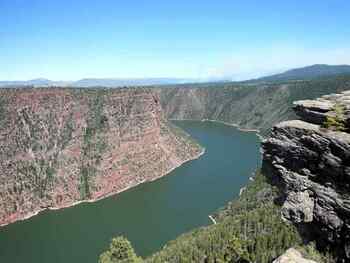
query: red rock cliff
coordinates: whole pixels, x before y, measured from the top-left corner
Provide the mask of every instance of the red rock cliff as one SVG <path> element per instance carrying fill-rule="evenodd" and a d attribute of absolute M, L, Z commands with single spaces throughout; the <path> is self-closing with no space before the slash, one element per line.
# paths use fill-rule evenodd
<path fill-rule="evenodd" d="M 98 89 L 94 90 L 49 88 L 51 89 L 13 89 L 1 90 L 0 109 L 0 225 L 7 224 L 30 216 L 46 208 L 59 208 L 70 206 L 79 201 L 95 200 L 120 191 L 146 181 L 150 181 L 164 175 L 184 162 L 198 157 L 202 151 L 201 147 L 190 139 L 186 134 L 166 121 L 163 117 L 157 94 L 145 89 L 116 89 L 110 90 Z"/>

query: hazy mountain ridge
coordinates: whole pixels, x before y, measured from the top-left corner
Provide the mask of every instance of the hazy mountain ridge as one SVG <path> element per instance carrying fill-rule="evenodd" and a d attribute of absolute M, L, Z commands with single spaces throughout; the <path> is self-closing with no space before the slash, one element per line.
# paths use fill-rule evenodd
<path fill-rule="evenodd" d="M 46 87 L 54 86 L 71 87 L 114 87 L 137 86 L 165 85 L 174 84 L 179 84 L 195 82 L 200 82 L 200 80 L 194 79 L 168 78 L 137 78 L 133 79 L 123 78 L 86 78 L 75 81 L 54 81 L 47 79 L 41 78 L 25 81 L 0 81 L 0 87 L 4 87 L 9 86 L 9 87 L 18 86 L 23 86 Z"/>
<path fill-rule="evenodd" d="M 230 81 L 226 78 L 165 78 L 167 77 L 159 78 L 85 78 L 75 81 L 55 81 L 43 78 L 39 78 L 25 81 L 0 81 L 0 87 L 26 86 L 43 87 L 57 86 L 68 87 L 114 87 L 137 86 L 150 86 L 154 85 L 158 86 L 175 85 L 206 85 L 210 86 L 217 83 L 245 83 L 268 82 L 294 80 L 307 80 L 320 77 L 324 77 L 345 74 L 350 74 L 350 65 L 336 65 L 316 64 L 314 65 L 292 69 L 279 74 L 269 75 L 264 77 L 242 81 Z"/>
<path fill-rule="evenodd" d="M 343 74 L 350 74 L 350 65 L 334 65 L 318 64 L 313 65 L 300 68 L 291 69 L 282 73 L 264 77 L 253 80 L 254 81 L 267 81 L 265 82 L 274 81 L 298 80 L 303 80 L 316 78 L 324 76 L 331 76 Z"/>

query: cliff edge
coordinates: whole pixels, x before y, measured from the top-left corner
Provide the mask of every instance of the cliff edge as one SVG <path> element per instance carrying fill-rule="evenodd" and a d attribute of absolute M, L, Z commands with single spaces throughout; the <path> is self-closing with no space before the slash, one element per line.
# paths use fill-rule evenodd
<path fill-rule="evenodd" d="M 270 137 L 263 142 L 263 169 L 274 185 L 277 185 L 280 191 L 280 201 L 283 205 L 281 213 L 282 218 L 297 225 L 303 237 L 310 241 L 314 240 L 321 251 L 329 250 L 337 256 L 339 262 L 350 262 L 350 132 L 350 90 L 342 93 L 324 96 L 316 100 L 310 100 L 298 101 L 294 103 L 294 111 L 302 120 L 284 121 L 273 128 Z"/>

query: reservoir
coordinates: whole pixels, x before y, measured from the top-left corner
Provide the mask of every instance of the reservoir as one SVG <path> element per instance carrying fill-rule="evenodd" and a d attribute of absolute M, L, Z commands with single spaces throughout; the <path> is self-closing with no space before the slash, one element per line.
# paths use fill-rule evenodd
<path fill-rule="evenodd" d="M 197 227 L 212 224 L 208 216 L 231 200 L 238 196 L 240 188 L 246 185 L 251 175 L 260 164 L 259 140 L 254 132 L 243 132 L 233 127 L 214 122 L 184 121 L 173 122 L 193 136 L 207 151 L 198 159 L 187 163 L 176 169 L 166 176 L 153 182 L 143 184 L 117 195 L 92 203 L 85 203 L 72 207 L 55 211 L 47 211 L 29 219 L 0 228 L 0 262 L 23 263 L 97 263 L 99 254 L 108 247 L 110 239 L 114 236 L 122 235 L 128 238 L 136 250 L 137 254 L 144 257 L 160 249 L 166 242 L 175 238 L 181 234 Z"/>

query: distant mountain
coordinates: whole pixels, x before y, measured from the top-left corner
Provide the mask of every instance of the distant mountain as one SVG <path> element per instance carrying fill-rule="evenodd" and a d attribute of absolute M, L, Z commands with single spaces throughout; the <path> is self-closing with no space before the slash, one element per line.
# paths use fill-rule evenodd
<path fill-rule="evenodd" d="M 199 82 L 201 81 L 197 79 L 164 78 L 137 78 L 133 79 L 121 78 L 87 78 L 76 81 L 53 81 L 48 79 L 40 78 L 36 79 L 25 81 L 0 81 L 0 87 L 9 86 L 33 86 L 37 87 L 60 86 L 85 87 L 112 87 L 135 86 L 163 85 L 190 83 Z"/>
<path fill-rule="evenodd" d="M 314 65 L 301 68 L 292 69 L 287 71 L 283 73 L 268 76 L 253 80 L 251 81 L 275 81 L 296 80 L 302 80 L 309 79 L 326 76 L 331 76 L 343 74 L 350 74 L 350 65 L 333 65 L 319 64 Z"/>
<path fill-rule="evenodd" d="M 26 81 L 0 81 L 0 87 L 26 86 L 44 87 L 55 86 L 68 87 L 66 86 L 75 87 L 121 87 L 128 86 L 175 85 L 209 85 L 220 83 L 250 83 L 255 84 L 259 82 L 284 81 L 293 80 L 303 80 L 321 77 L 346 74 L 350 74 L 350 65 L 335 65 L 317 64 L 315 65 L 293 69 L 281 73 L 244 81 L 231 81 L 226 78 L 193 79 L 175 78 L 86 78 L 76 81 L 54 81 L 43 78 L 34 79 Z"/>
<path fill-rule="evenodd" d="M 43 85 L 42 86 L 50 85 L 54 82 L 48 79 L 42 78 L 36 78 L 38 79 L 33 79 L 26 82 L 30 85 L 39 85 L 37 86 L 41 85 L 39 86 Z"/>
<path fill-rule="evenodd" d="M 103 79 L 105 78 L 85 78 L 87 79 L 82 79 L 74 82 L 73 81 L 72 86 L 79 87 L 92 87 L 96 86 L 107 87 L 133 86 L 141 86 L 156 85 L 179 84 L 193 82 L 197 80 L 184 79 L 174 78 L 145 78 L 127 79 L 122 78 L 118 79 L 110 78 Z"/>
<path fill-rule="evenodd" d="M 0 81 L 0 86 L 13 86 L 20 85 L 18 86 L 29 85 L 41 85 L 46 84 L 50 81 L 49 80 L 43 79 L 33 79 L 35 80 L 21 81 Z"/>
<path fill-rule="evenodd" d="M 38 79 L 34 79 L 25 81 L 0 81 L 0 87 L 4 87 L 7 86 L 11 87 L 16 86 L 32 86 L 39 87 L 58 86 L 66 86 L 70 84 L 72 82 L 62 81 L 53 81 L 48 79 L 42 78 L 36 78 Z"/>

